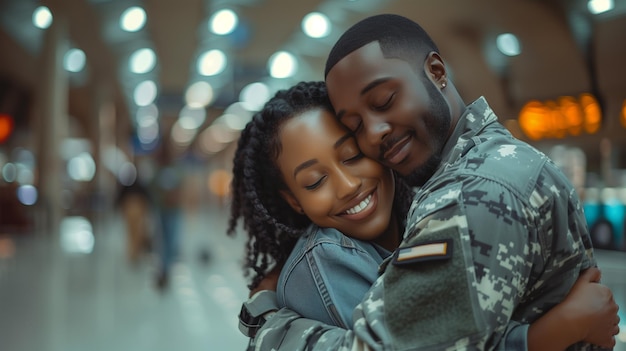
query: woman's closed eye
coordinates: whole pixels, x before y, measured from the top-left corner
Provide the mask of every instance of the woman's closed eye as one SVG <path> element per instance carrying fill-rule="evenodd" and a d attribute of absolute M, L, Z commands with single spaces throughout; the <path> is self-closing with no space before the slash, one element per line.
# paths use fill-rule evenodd
<path fill-rule="evenodd" d="M 314 190 L 318 188 L 322 183 L 325 180 L 326 176 L 324 176 L 315 182 L 315 183 L 308 185 L 305 186 L 305 189 L 310 190 Z"/>
<path fill-rule="evenodd" d="M 358 153 L 351 157 L 350 157 L 343 162 L 348 163 L 360 160 L 361 159 L 365 156 L 364 155 L 362 152 L 358 152 Z"/>

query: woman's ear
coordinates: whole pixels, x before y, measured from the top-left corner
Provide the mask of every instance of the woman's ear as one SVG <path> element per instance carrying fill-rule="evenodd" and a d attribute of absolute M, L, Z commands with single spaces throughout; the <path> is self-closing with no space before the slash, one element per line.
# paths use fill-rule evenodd
<path fill-rule="evenodd" d="M 300 214 L 304 214 L 304 211 L 295 197 L 290 191 L 286 190 L 280 190 L 279 192 L 281 196 L 294 210 L 295 211 Z"/>

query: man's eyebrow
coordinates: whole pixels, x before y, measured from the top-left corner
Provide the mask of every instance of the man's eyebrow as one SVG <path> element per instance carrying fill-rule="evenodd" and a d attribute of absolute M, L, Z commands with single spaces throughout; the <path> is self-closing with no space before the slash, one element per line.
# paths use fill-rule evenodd
<path fill-rule="evenodd" d="M 382 84 L 390 80 L 392 78 L 388 77 L 384 77 L 375 80 L 371 82 L 361 90 L 360 94 L 361 96 L 365 94 L 369 91 L 377 86 Z"/>
<path fill-rule="evenodd" d="M 371 82 L 363 88 L 360 92 L 360 96 L 364 95 L 369 91 L 378 86 L 390 80 L 392 78 L 388 77 L 384 77 L 375 80 Z M 337 120 L 341 121 L 342 117 L 344 116 L 346 111 L 344 110 L 339 110 L 341 111 L 337 111 L 336 116 Z"/>

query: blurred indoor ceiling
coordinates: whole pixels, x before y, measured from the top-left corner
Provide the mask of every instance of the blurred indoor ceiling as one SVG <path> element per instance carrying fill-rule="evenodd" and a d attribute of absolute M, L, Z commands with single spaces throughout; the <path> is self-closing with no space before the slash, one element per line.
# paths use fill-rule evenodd
<path fill-rule="evenodd" d="M 626 97 L 626 0 L 614 0 L 614 10 L 593 16 L 587 10 L 587 0 L 278 0 L 48 0 L 0 0 L 0 73 L 34 89 L 38 81 L 41 49 L 46 31 L 33 27 L 32 14 L 37 6 L 46 5 L 56 17 L 66 15 L 71 46 L 83 49 L 87 60 L 86 70 L 71 75 L 69 114 L 83 123 L 90 119 L 90 88 L 104 77 L 115 77 L 114 87 L 119 117 L 128 118 L 133 114 L 132 92 L 137 83 L 145 79 L 152 79 L 157 83 L 159 94 L 156 101 L 162 117 L 176 116 L 184 104 L 184 90 L 193 82 L 204 79 L 214 85 L 216 98 L 208 108 L 207 124 L 230 104 L 238 100 L 240 90 L 248 84 L 261 81 L 276 87 L 283 87 L 301 80 L 322 80 L 325 58 L 333 43 L 346 28 L 362 18 L 375 13 L 398 13 L 418 21 L 430 32 L 451 67 L 454 81 L 466 101 L 485 95 L 502 120 L 516 119 L 522 106 L 531 99 L 547 100 L 568 94 L 593 93 L 601 100 Z M 280 49 L 290 52 L 299 59 L 299 71 L 291 78 L 269 79 L 267 60 Z M 205 50 L 219 48 L 229 55 L 227 69 L 218 76 L 204 77 L 197 73 L 197 59 Z M 333 31 L 325 38 L 313 39 L 304 35 L 301 28 L 302 17 L 313 11 L 324 13 L 331 21 Z M 211 33 L 208 28 L 209 19 L 216 11 L 225 8 L 233 9 L 239 17 L 239 25 L 232 34 L 222 36 Z M 128 73 L 128 59 L 134 51 L 144 47 L 153 48 L 157 57 L 156 68 L 140 76 Z M 142 6 L 147 14 L 147 25 L 133 34 L 119 29 L 120 14 L 131 6 Z M 508 32 L 518 36 L 523 52 L 515 57 L 504 56 L 494 50 L 496 35 Z M 616 140 L 626 140 L 623 128 L 604 128 L 601 132 Z M 599 140 L 582 136 L 575 141 L 582 144 L 587 140 Z M 618 119 L 616 110 L 608 118 Z"/>

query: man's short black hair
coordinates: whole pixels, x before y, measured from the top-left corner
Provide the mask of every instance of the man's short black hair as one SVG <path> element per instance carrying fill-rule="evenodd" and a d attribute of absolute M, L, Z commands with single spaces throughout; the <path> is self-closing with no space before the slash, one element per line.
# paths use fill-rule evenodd
<path fill-rule="evenodd" d="M 403 16 L 392 14 L 382 14 L 365 18 L 351 27 L 340 37 L 331 50 L 326 62 L 325 73 L 325 78 L 336 63 L 352 52 L 371 42 L 378 41 L 385 58 L 399 58 L 413 65 L 422 63 L 427 54 L 433 51 L 439 52 L 438 48 L 426 31 L 417 23 Z"/>

